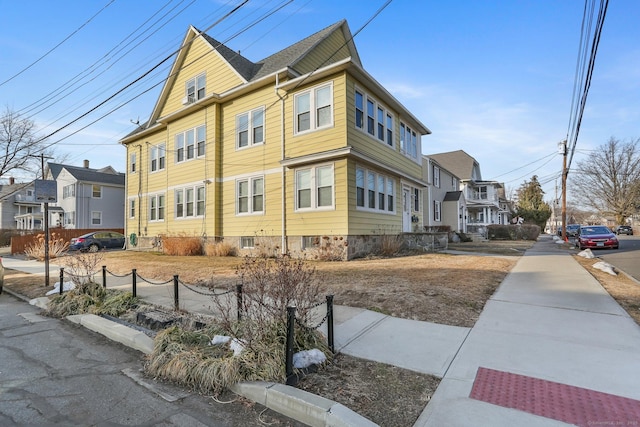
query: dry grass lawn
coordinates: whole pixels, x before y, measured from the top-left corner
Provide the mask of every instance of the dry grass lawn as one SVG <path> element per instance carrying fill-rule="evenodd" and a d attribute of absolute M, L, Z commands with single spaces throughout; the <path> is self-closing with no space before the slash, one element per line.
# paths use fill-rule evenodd
<path fill-rule="evenodd" d="M 373 258 L 342 262 L 313 262 L 328 294 L 334 294 L 335 303 L 376 310 L 394 316 L 472 328 L 487 301 L 524 251 L 532 246 L 533 242 L 492 241 L 451 244 L 450 249 L 477 253 L 463 255 L 425 254 L 391 258 Z M 382 426 L 412 426 L 439 384 L 438 378 L 339 354 L 335 360 L 318 374 L 307 377 L 299 387 L 341 403 Z M 134 267 L 140 276 L 152 280 L 165 281 L 177 273 L 183 283 L 196 283 L 221 288 L 235 285 L 239 279 L 236 270 L 242 259 L 230 257 L 183 257 L 130 251 L 105 253 L 102 265 L 106 265 L 109 272 L 116 274 L 128 274 Z M 591 267 L 598 259 L 590 260 L 575 256 L 576 260 L 596 278 L 618 303 L 640 324 L 640 287 L 636 282 L 622 274 L 613 276 Z M 44 278 L 7 270 L 5 276 L 5 287 L 32 298 L 43 295 L 49 288 L 44 287 Z M 499 256 L 478 256 L 487 253 Z"/>

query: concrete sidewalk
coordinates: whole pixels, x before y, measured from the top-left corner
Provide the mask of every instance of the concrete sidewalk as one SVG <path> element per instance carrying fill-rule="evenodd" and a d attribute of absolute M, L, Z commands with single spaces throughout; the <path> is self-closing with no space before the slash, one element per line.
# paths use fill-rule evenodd
<path fill-rule="evenodd" d="M 536 244 L 523 255 L 486 305 L 476 325 L 470 329 L 395 318 L 362 309 L 340 306 L 334 308 L 336 349 L 343 353 L 442 377 L 442 382 L 414 426 L 492 426 L 635 425 L 640 426 L 640 386 L 640 328 L 587 271 L 549 236 L 541 236 Z M 290 391 L 283 393 L 281 385 L 258 384 L 239 391 L 260 401 L 271 390 L 277 389 L 279 399 L 287 400 L 284 406 L 300 412 L 300 418 L 312 411 L 330 413 L 334 407 L 332 425 L 373 425 L 331 401 Z M 145 301 L 167 307 L 174 305 L 172 284 L 160 285 L 138 281 L 137 292 Z M 614 405 L 621 401 L 627 405 L 614 415 L 605 410 L 585 415 L 580 419 L 570 413 L 582 410 L 579 403 L 592 397 L 601 398 L 604 392 Z M 192 312 L 214 313 L 210 299 L 181 285 L 179 307 Z M 131 278 L 108 278 L 108 287 L 131 288 Z M 5 258 L 5 267 L 18 269 L 35 267 Z M 490 395 L 501 390 L 502 396 Z M 534 391 L 526 384 L 538 387 Z"/>
<path fill-rule="evenodd" d="M 640 425 L 640 328 L 592 276 L 567 253 L 558 249 L 549 236 L 543 236 L 518 262 L 486 305 L 480 317 L 454 359 L 432 399 L 415 426 L 561 426 L 569 424 L 584 425 Z M 629 408 L 611 415 L 605 408 L 599 412 L 589 413 L 598 404 L 588 401 L 592 397 L 602 398 L 604 393 L 612 395 L 604 398 L 627 404 Z M 483 386 L 479 373 L 486 373 L 496 382 L 483 385 L 500 391 L 504 396 L 486 400 L 469 397 Z M 534 394 L 531 387 L 522 386 L 522 378 L 530 384 L 544 386 Z M 508 377 L 513 384 L 498 381 Z"/>

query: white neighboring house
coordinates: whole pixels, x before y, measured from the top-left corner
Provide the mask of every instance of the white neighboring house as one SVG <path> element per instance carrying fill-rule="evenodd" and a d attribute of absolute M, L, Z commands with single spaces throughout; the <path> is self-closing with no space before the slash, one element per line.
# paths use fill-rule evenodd
<path fill-rule="evenodd" d="M 471 156 L 462 150 L 435 154 L 426 156 L 456 176 L 460 178 L 459 188 L 463 193 L 466 203 L 466 211 L 463 218 L 466 226 L 466 232 L 485 234 L 486 226 L 493 224 L 509 224 L 510 216 L 509 206 L 510 202 L 505 198 L 504 184 L 496 181 L 486 181 L 482 179 L 479 163 Z"/>
<path fill-rule="evenodd" d="M 423 180 L 429 183 L 427 195 L 424 199 L 424 216 L 423 223 L 429 231 L 432 227 L 449 226 L 452 231 L 466 232 L 466 224 L 465 220 L 466 210 L 466 202 L 463 191 L 460 188 L 460 179 L 444 167 L 431 157 L 427 156 L 423 156 Z"/>
<path fill-rule="evenodd" d="M 11 178 L 9 184 L 4 185 L 0 185 L 0 229 L 9 229 L 26 230 L 30 231 L 43 229 L 43 206 L 41 202 L 36 202 L 34 192 L 34 183 L 17 183 Z"/>
<path fill-rule="evenodd" d="M 65 228 L 76 229 L 95 229 L 124 228 L 125 202 L 125 174 L 116 172 L 111 166 L 99 169 L 89 169 L 89 162 L 85 159 L 83 167 L 79 167 L 54 163 L 48 163 L 47 179 L 55 180 L 57 184 L 57 202 L 54 206 L 62 209 L 58 213 L 52 213 L 51 226 L 61 225 Z"/>

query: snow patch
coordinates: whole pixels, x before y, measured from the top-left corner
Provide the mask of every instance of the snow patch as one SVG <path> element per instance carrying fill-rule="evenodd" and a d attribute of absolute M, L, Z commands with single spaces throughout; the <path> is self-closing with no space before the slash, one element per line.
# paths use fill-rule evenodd
<path fill-rule="evenodd" d="M 54 289 L 51 290 L 46 293 L 47 296 L 60 293 L 60 282 L 56 282 L 54 285 Z M 63 287 L 63 292 L 69 291 L 75 288 L 75 284 L 72 282 L 64 282 Z"/>
<path fill-rule="evenodd" d="M 326 357 L 324 353 L 318 349 L 311 349 L 298 352 L 293 355 L 293 362 L 294 368 L 300 369 L 309 367 L 314 364 L 318 365 L 323 363 L 326 361 Z"/>
<path fill-rule="evenodd" d="M 211 341 L 211 345 L 222 345 L 229 344 L 230 349 L 232 350 L 235 356 L 239 355 L 244 349 L 244 343 L 240 340 L 226 336 L 219 335 L 215 335 Z"/>
<path fill-rule="evenodd" d="M 601 261 L 594 264 L 593 263 L 593 267 L 614 276 L 617 275 L 612 265 L 607 263 L 603 261 Z"/>
<path fill-rule="evenodd" d="M 587 259 L 592 259 L 596 258 L 596 257 L 591 250 L 591 249 L 588 248 L 578 253 L 577 255 L 583 257 Z"/>

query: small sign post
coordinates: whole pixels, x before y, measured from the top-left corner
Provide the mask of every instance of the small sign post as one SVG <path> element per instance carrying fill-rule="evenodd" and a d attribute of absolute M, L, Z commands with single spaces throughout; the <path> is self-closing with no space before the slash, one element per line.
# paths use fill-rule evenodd
<path fill-rule="evenodd" d="M 34 196 L 36 201 L 43 202 L 44 206 L 43 212 L 45 243 L 44 249 L 45 267 L 45 286 L 49 287 L 49 218 L 48 203 L 57 203 L 57 186 L 56 181 L 50 180 L 35 180 L 34 185 Z M 60 283 L 60 289 L 62 290 L 64 284 Z"/>

